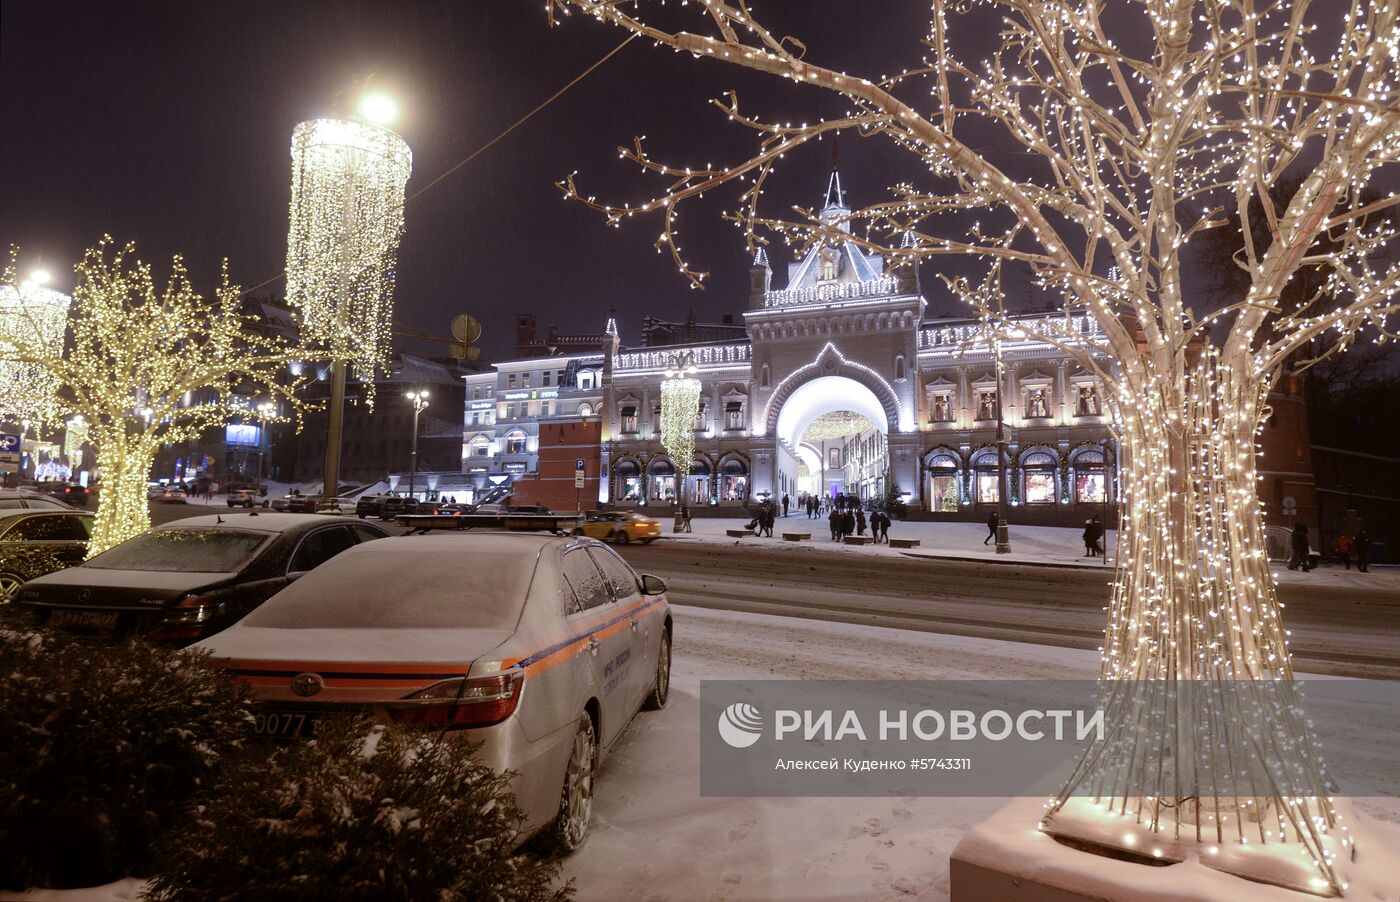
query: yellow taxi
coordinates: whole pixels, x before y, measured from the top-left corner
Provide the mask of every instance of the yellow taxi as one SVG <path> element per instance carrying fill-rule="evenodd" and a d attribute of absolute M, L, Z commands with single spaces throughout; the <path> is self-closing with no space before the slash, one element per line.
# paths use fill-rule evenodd
<path fill-rule="evenodd" d="M 620 544 L 626 544 L 632 541 L 639 541 L 647 545 L 662 535 L 659 520 L 631 511 L 587 511 L 582 525 L 575 530 L 575 534 Z"/>

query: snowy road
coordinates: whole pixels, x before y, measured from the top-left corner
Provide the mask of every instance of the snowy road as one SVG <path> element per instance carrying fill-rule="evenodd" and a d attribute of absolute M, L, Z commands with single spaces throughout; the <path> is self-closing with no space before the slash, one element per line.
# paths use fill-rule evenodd
<path fill-rule="evenodd" d="M 698 900 L 940 900 L 948 896 L 948 857 L 964 832 L 1003 806 L 998 799 L 900 798 L 703 798 L 699 796 L 699 683 L 701 679 L 1092 679 L 1097 671 L 1094 652 L 912 631 L 676 606 L 676 655 L 670 704 L 661 712 L 639 714 L 601 771 L 592 833 L 581 850 L 565 862 L 565 875 L 576 879 L 578 899 Z M 1361 773 L 1394 773 L 1391 755 L 1400 725 L 1383 735 L 1363 718 L 1338 717 L 1339 741 L 1361 751 Z M 1400 802 L 1385 800 L 1362 804 L 1363 809 L 1400 824 Z"/>
<path fill-rule="evenodd" d="M 1012 563 L 906 557 L 883 549 L 830 549 L 821 543 L 796 545 L 748 538 L 741 547 L 729 542 L 662 542 L 646 548 L 634 544 L 619 549 L 636 569 L 665 577 L 670 587 L 668 595 L 675 603 L 719 609 L 888 626 L 955 635 L 1039 643 L 1091 650 L 1101 645 L 1111 574 L 1093 568 L 1036 566 Z M 1294 574 L 1284 570 L 1280 588 L 1284 625 L 1292 631 L 1291 645 L 1297 670 L 1335 675 L 1400 678 L 1400 585 L 1389 572 L 1362 584 L 1368 575 L 1337 573 Z"/>

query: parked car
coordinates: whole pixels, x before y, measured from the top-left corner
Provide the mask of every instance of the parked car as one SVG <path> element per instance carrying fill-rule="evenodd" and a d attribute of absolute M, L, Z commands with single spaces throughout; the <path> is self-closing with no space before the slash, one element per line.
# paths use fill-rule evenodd
<path fill-rule="evenodd" d="M 75 510 L 71 506 L 46 494 L 27 489 L 5 489 L 0 491 L 0 511 L 36 509 L 43 510 L 61 510 L 68 511 Z"/>
<path fill-rule="evenodd" d="M 388 495 L 382 497 L 377 516 L 382 520 L 391 520 L 400 515 L 407 514 L 414 514 L 427 511 L 425 507 L 414 498 L 406 496 Z"/>
<path fill-rule="evenodd" d="M 46 574 L 80 564 L 85 557 L 94 519 L 93 515 L 65 509 L 35 509 L 0 510 L 0 604 L 11 602 L 24 583 Z"/>
<path fill-rule="evenodd" d="M 227 498 L 227 506 L 231 508 L 236 507 L 253 508 L 257 506 L 268 507 L 268 502 L 264 499 L 259 499 L 255 490 L 249 489 L 237 489 L 229 492 Z"/>
<path fill-rule="evenodd" d="M 148 484 L 147 491 L 147 496 L 149 500 L 157 500 L 162 496 L 166 487 L 157 483 Z"/>
<path fill-rule="evenodd" d="M 86 507 L 91 491 L 88 487 L 75 482 L 60 482 L 38 482 L 38 490 L 53 497 L 58 498 L 71 506 Z"/>
<path fill-rule="evenodd" d="M 431 513 L 441 516 L 457 516 L 472 513 L 472 506 L 465 503 L 454 502 L 446 503 L 441 502 L 434 504 L 431 508 Z"/>
<path fill-rule="evenodd" d="M 624 544 L 634 541 L 650 544 L 662 535 L 660 522 L 653 518 L 631 511 L 595 511 L 586 512 L 583 524 L 576 530 L 576 534 L 584 535 L 606 541 Z"/>
<path fill-rule="evenodd" d="M 75 567 L 34 579 L 21 587 L 16 600 L 32 606 L 48 624 L 90 634 L 119 636 L 140 633 L 154 640 L 183 645 L 223 630 L 306 572 L 359 543 L 386 537 L 388 533 L 377 525 L 344 522 L 313 515 L 276 517 L 254 512 L 188 518 L 169 523 L 135 537 Z"/>
<path fill-rule="evenodd" d="M 290 494 L 272 501 L 271 508 L 277 511 L 299 513 L 314 513 L 320 508 L 321 494 L 304 495 L 298 494 Z"/>
<path fill-rule="evenodd" d="M 287 739 L 312 736 L 318 719 L 367 710 L 378 719 L 427 725 L 480 744 L 479 759 L 498 770 L 515 772 L 511 785 L 525 817 L 524 836 L 545 830 L 565 851 L 578 847 L 588 829 L 597 767 L 639 707 L 663 707 L 669 692 L 672 621 L 661 578 L 637 575 L 613 550 L 591 539 L 521 532 L 477 531 L 467 534 L 403 536 L 354 548 L 287 588 L 241 622 L 196 646 L 250 687 L 259 706 L 252 732 Z"/>
<path fill-rule="evenodd" d="M 383 499 L 388 496 L 377 494 L 363 494 L 356 500 L 355 513 L 360 519 L 378 515 Z"/>
<path fill-rule="evenodd" d="M 165 489 L 162 493 L 159 499 L 161 503 L 170 504 L 184 504 L 188 503 L 188 494 L 184 489 L 172 486 Z"/>

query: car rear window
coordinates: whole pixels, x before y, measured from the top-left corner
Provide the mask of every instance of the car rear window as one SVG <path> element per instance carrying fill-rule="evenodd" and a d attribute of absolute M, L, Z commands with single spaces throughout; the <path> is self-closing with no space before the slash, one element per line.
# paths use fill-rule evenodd
<path fill-rule="evenodd" d="M 158 530 L 135 537 L 89 560 L 84 566 L 103 569 L 184 572 L 233 572 L 239 570 L 269 538 L 268 534 L 230 529 L 206 529 L 183 528 Z"/>
<path fill-rule="evenodd" d="M 294 629 L 513 629 L 518 621 L 534 571 L 536 554 L 480 551 L 448 555 L 436 550 L 417 549 L 399 542 L 376 542 L 352 549 L 304 575 L 241 621 L 247 627 Z"/>

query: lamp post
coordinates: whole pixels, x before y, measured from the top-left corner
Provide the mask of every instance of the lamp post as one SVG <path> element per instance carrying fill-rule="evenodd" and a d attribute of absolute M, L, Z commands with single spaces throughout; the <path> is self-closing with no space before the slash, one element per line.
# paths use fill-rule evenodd
<path fill-rule="evenodd" d="M 267 434 L 267 423 L 276 411 L 276 405 L 271 402 L 262 402 L 256 406 L 260 418 L 259 440 L 259 448 L 254 492 L 261 492 L 261 483 L 265 469 L 265 457 L 268 452 L 270 444 Z"/>
<path fill-rule="evenodd" d="M 293 178 L 287 261 L 287 300 L 302 316 L 302 336 L 321 345 L 331 365 L 322 503 L 331 508 L 339 494 L 339 474 L 347 368 L 353 365 L 364 389 L 365 401 L 372 406 L 376 372 L 386 368 L 391 336 L 392 298 L 397 252 L 402 231 L 405 186 L 411 171 L 411 151 L 402 138 L 384 126 L 394 114 L 394 103 L 381 93 L 362 97 L 354 118 L 309 120 L 298 125 L 292 138 Z"/>
<path fill-rule="evenodd" d="M 662 387 L 661 437 L 663 446 L 671 457 L 676 470 L 677 494 L 673 531 L 680 532 L 683 527 L 682 508 L 687 505 L 688 479 L 695 451 L 695 423 L 701 388 L 700 382 L 691 375 L 698 371 L 692 352 L 687 352 L 669 355 Z"/>
<path fill-rule="evenodd" d="M 425 390 L 406 392 L 406 398 L 411 402 L 414 411 L 412 440 L 411 445 L 411 462 L 408 495 L 410 499 L 414 498 L 417 464 L 418 466 L 418 445 L 419 419 L 421 412 L 429 406 L 427 399 L 430 393 Z"/>
<path fill-rule="evenodd" d="M 998 517 L 995 549 L 997 554 L 1007 554 L 1011 552 L 1009 537 L 1008 506 L 1008 486 L 1006 462 L 1008 453 L 1008 444 L 1005 427 L 1003 397 L 1003 364 L 1000 334 L 994 333 L 992 338 L 996 370 L 996 391 L 997 423 L 996 442 L 998 450 Z"/>

